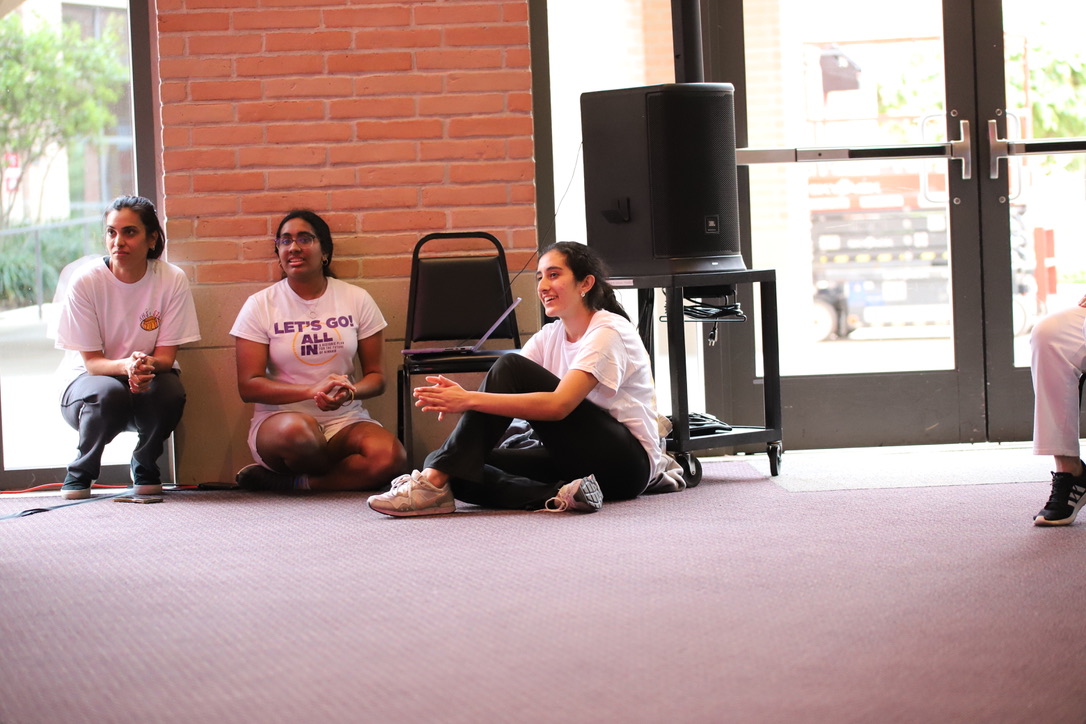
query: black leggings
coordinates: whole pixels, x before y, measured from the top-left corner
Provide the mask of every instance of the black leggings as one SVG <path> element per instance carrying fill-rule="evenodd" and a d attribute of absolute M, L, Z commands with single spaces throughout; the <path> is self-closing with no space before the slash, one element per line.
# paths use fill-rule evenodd
<path fill-rule="evenodd" d="M 633 434 L 606 411 L 585 399 L 565 419 L 553 421 L 528 420 L 543 447 L 524 449 L 493 449 L 512 422 L 510 417 L 471 411 L 464 413 L 445 443 L 426 458 L 424 465 L 449 474 L 455 498 L 462 501 L 487 507 L 510 509 L 539 509 L 567 482 L 593 473 L 607 501 L 638 497 L 647 487 L 650 469 L 648 455 Z M 479 390 L 494 393 L 520 393 L 554 391 L 559 383 L 558 376 L 520 354 L 509 354 L 499 359 L 486 376 Z"/>

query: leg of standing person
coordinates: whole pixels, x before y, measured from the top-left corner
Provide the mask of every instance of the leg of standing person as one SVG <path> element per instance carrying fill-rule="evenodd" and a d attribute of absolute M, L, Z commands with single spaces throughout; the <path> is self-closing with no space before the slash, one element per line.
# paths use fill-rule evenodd
<path fill-rule="evenodd" d="M 1036 525 L 1064 525 L 1072 523 L 1084 500 L 1086 489 L 1086 474 L 1080 456 L 1080 412 L 1079 383 L 1086 365 L 1086 309 L 1077 306 L 1047 316 L 1036 325 L 1031 336 L 1032 358 L 1031 370 L 1035 395 L 1033 452 L 1037 455 L 1052 455 L 1056 469 L 1052 476 L 1052 491 L 1048 503 L 1034 518 Z"/>
<path fill-rule="evenodd" d="M 68 466 L 61 494 L 66 498 L 75 499 L 89 497 L 91 486 L 100 474 L 101 460 L 104 449 L 119 433 L 127 429 L 132 419 L 132 395 L 124 378 L 84 373 L 71 383 L 62 395 L 61 412 L 64 420 L 79 433 L 76 458 Z"/>
<path fill-rule="evenodd" d="M 163 451 L 166 442 L 179 424 L 186 402 L 186 394 L 177 371 L 173 370 L 155 375 L 147 391 L 131 395 L 133 415 L 130 427 L 138 436 L 131 462 L 131 474 L 134 485 L 139 493 L 161 492 L 161 473 L 157 462 Z M 158 491 L 149 489 L 158 486 Z"/>

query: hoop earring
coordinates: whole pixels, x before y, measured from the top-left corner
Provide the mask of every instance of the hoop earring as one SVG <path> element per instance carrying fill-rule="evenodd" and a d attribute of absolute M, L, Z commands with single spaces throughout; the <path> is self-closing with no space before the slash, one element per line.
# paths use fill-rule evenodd
<path fill-rule="evenodd" d="M 322 258 L 322 266 L 328 267 L 329 263 L 330 263 L 330 259 L 326 258 Z"/>

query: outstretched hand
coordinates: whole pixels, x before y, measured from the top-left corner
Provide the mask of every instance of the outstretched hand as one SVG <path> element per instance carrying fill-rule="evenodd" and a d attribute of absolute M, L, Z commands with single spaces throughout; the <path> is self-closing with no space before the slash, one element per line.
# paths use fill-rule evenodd
<path fill-rule="evenodd" d="M 438 412 L 438 419 L 442 420 L 445 413 L 460 413 L 468 410 L 468 391 L 455 382 L 440 375 L 425 377 L 432 384 L 428 386 L 415 388 L 413 394 L 418 400 L 415 405 L 425 411 Z"/>

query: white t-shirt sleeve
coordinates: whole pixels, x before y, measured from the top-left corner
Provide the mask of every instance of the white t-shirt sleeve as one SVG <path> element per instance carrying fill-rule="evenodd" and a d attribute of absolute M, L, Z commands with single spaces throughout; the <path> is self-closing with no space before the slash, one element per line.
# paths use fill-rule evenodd
<path fill-rule="evenodd" d="M 250 296 L 243 305 L 230 331 L 232 336 L 263 344 L 270 344 L 270 337 L 268 331 L 269 324 L 267 314 L 267 292 L 262 292 Z"/>
<path fill-rule="evenodd" d="M 101 328 L 98 317 L 93 278 L 87 274 L 82 274 L 73 279 L 69 287 L 59 316 L 55 346 L 60 349 L 65 349 L 83 352 L 93 352 L 103 350 L 106 346 L 100 332 Z"/>
<path fill-rule="evenodd" d="M 387 322 L 384 318 L 378 306 L 367 291 L 358 287 L 354 287 L 360 294 L 358 326 L 358 340 L 365 339 L 382 330 L 387 326 Z"/>
<path fill-rule="evenodd" d="M 156 346 L 179 346 L 189 342 L 198 341 L 201 337 L 194 302 L 185 273 L 177 268 L 164 267 L 173 272 L 173 288 L 166 300 L 166 306 L 161 315 L 161 330 Z"/>

